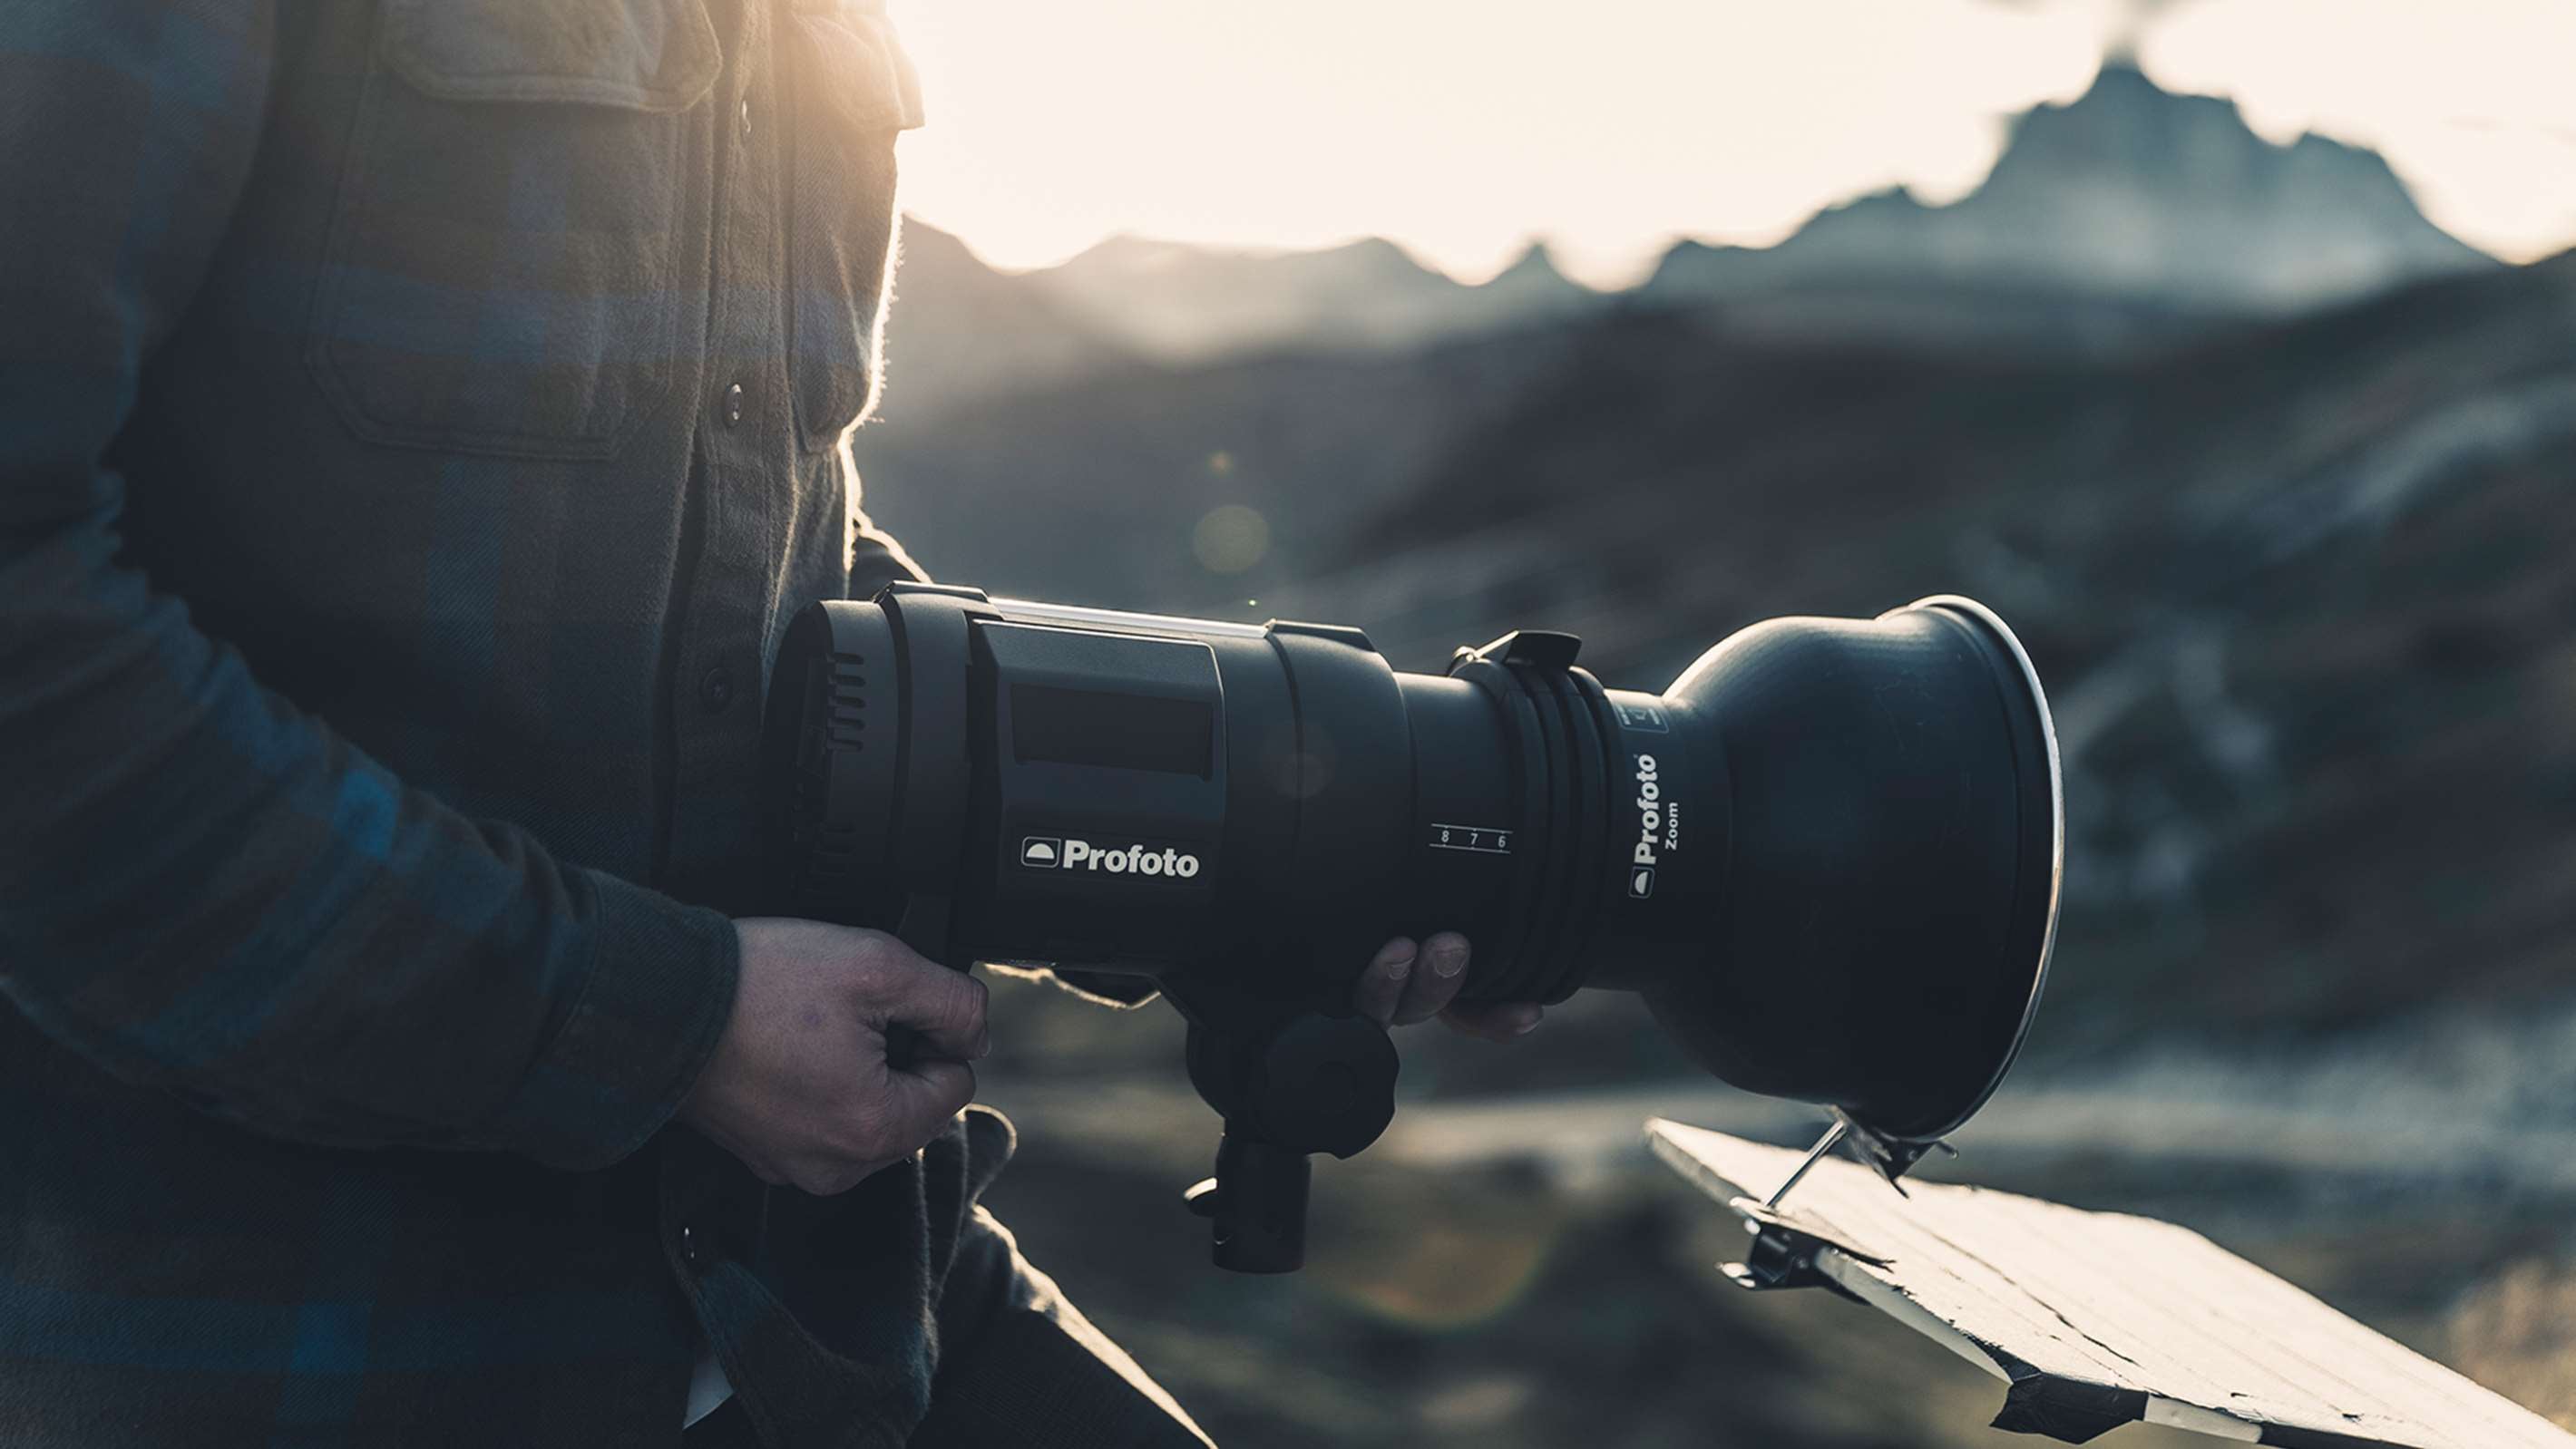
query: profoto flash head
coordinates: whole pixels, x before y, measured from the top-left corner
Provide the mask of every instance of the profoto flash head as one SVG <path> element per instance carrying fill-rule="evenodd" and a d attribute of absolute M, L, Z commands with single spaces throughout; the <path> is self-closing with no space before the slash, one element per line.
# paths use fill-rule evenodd
<path fill-rule="evenodd" d="M 1301 1263 L 1308 1154 L 1361 1151 L 1391 1120 L 1397 1059 L 1382 1029 L 1349 1010 L 1357 972 L 1388 936 L 1456 928 L 1476 944 L 1465 999 L 1558 1001 L 1584 986 L 1636 991 L 1694 1060 L 1745 1090 L 1831 1106 L 1859 1151 L 1893 1178 L 1977 1110 L 2008 1070 L 2035 1007 L 2054 935 L 2063 835 L 2058 759 L 2044 695 L 2020 644 L 1992 612 L 1962 597 L 1930 598 L 1871 620 L 1772 619 L 1719 643 L 1660 695 L 1608 688 L 1577 666 L 1575 637 L 1525 630 L 1457 655 L 1444 675 L 1396 673 L 1356 629 L 1280 622 L 1255 626 L 990 599 L 976 590 L 898 583 L 870 602 L 824 601 L 794 620 L 776 662 L 764 728 L 764 793 L 788 910 L 895 929 L 933 960 L 1024 961 L 1152 978 L 1190 1023 L 1189 1074 L 1226 1123 L 1215 1174 L 1191 1199 L 1214 1223 L 1221 1266 L 1283 1272 Z"/>

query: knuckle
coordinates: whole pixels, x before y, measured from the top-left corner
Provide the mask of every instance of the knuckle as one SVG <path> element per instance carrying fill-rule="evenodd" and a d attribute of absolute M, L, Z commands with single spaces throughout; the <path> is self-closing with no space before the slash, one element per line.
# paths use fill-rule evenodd
<path fill-rule="evenodd" d="M 915 969 L 925 964 L 924 960 L 899 938 L 888 932 L 871 928 L 852 928 L 852 959 L 878 970 L 899 973 Z"/>
<path fill-rule="evenodd" d="M 888 939 L 870 931 L 861 936 L 848 956 L 848 969 L 859 988 L 871 994 L 879 994 L 888 988 L 896 977 L 896 963 L 886 948 L 893 943 Z"/>
<path fill-rule="evenodd" d="M 897 975 L 914 975 L 933 965 L 898 938 L 885 932 L 871 931 L 869 935 L 870 957 L 884 970 Z"/>

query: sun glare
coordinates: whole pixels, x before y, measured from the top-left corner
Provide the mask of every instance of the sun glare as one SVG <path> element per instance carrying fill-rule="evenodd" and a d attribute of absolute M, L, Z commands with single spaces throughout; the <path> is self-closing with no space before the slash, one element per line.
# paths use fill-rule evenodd
<path fill-rule="evenodd" d="M 1550 239 L 1566 269 L 1600 284 L 1630 281 L 1674 235 L 1754 243 L 1775 241 L 1823 205 L 1893 184 L 1942 200 L 1973 188 L 1997 155 L 2004 116 L 2083 91 L 2128 9 L 2103 3 L 2003 4 L 1985 0 L 1601 0 L 1582 6 L 1478 0 L 1308 0 L 1300 5 L 1131 0 L 1048 6 L 1025 0 L 894 0 L 894 12 L 924 74 L 931 124 L 904 141 L 906 205 L 1005 266 L 1045 265 L 1119 231 L 1223 245 L 1297 247 L 1383 234 L 1466 279 L 1492 273 L 1535 235 Z M 2549 62 L 2576 51 L 2568 10 L 2487 0 L 2437 7 L 2328 0 L 2208 0 L 2155 10 L 2139 43 L 2148 72 L 2173 88 L 2235 95 L 2272 132 L 2315 128 L 2385 149 L 2437 218 L 2472 240 L 2519 256 L 2556 247 L 2576 230 L 2576 95 Z"/>

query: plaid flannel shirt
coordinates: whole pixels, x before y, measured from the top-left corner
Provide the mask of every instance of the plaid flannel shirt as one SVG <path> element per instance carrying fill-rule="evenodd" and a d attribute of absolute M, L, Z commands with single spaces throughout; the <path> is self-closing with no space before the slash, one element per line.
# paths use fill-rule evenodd
<path fill-rule="evenodd" d="M 846 435 L 868 406 L 893 227 L 894 140 L 920 117 L 912 75 L 874 0 L 20 0 L 0 11 L 0 993 L 0 1444 L 675 1444 L 693 1354 L 711 1343 L 764 1442 L 1199 1443 L 1155 1390 L 1027 1270 L 974 1198 L 1008 1152 L 1008 1126 L 982 1113 L 841 1201 L 810 1240 L 765 1232 L 765 1189 L 671 1118 L 726 1021 L 738 964 L 728 914 L 763 908 L 751 800 L 763 667 L 787 617 L 810 598 L 868 591 L 909 566 L 862 518 Z"/>

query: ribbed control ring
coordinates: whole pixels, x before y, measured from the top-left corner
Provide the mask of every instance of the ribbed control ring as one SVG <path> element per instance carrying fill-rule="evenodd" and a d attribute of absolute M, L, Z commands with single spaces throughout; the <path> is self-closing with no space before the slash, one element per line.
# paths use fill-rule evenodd
<path fill-rule="evenodd" d="M 797 762 L 791 778 L 790 835 L 805 865 L 798 888 L 808 899 L 842 900 L 862 883 L 862 822 L 836 807 L 832 773 L 845 756 L 859 754 L 868 748 L 867 656 L 853 652 L 830 652 L 810 663 L 806 684 L 806 706 Z"/>
<path fill-rule="evenodd" d="M 784 905 L 827 919 L 843 919 L 881 894 L 885 883 L 887 802 L 893 774 L 891 640 L 881 612 L 874 605 L 835 601 L 799 614 L 781 644 L 764 727 L 762 788 L 776 866 L 789 894 Z"/>
<path fill-rule="evenodd" d="M 1567 763 L 1582 789 L 1587 782 L 1592 794 L 1569 885 L 1567 926 L 1554 973 L 1535 999 L 1551 1005 L 1566 998 L 1582 985 L 1592 958 L 1594 935 L 1612 894 L 1625 888 L 1627 870 L 1612 859 L 1615 837 L 1609 825 L 1621 795 L 1622 761 L 1612 742 L 1620 739 L 1605 689 L 1590 672 L 1571 667 L 1557 676 L 1556 687 L 1566 703 L 1575 748 Z"/>
<path fill-rule="evenodd" d="M 1609 705 L 1596 679 L 1556 663 L 1479 652 L 1460 655 L 1448 673 L 1475 685 L 1497 704 L 1510 726 L 1519 849 L 1499 936 L 1476 941 L 1476 966 L 1465 994 L 1469 999 L 1558 1002 L 1580 986 L 1603 901 L 1609 812 L 1616 792 L 1605 744 Z"/>
<path fill-rule="evenodd" d="M 1597 803 L 1588 800 L 1576 762 L 1576 748 L 1560 692 L 1562 670 L 1516 662 L 1509 672 L 1532 700 L 1539 724 L 1553 826 L 1541 841 L 1542 874 L 1532 933 L 1518 957 L 1510 984 L 1513 1000 L 1535 1000 L 1558 974 L 1565 954 L 1574 883 L 1581 866 L 1582 841 L 1588 817 L 1598 813 Z"/>

